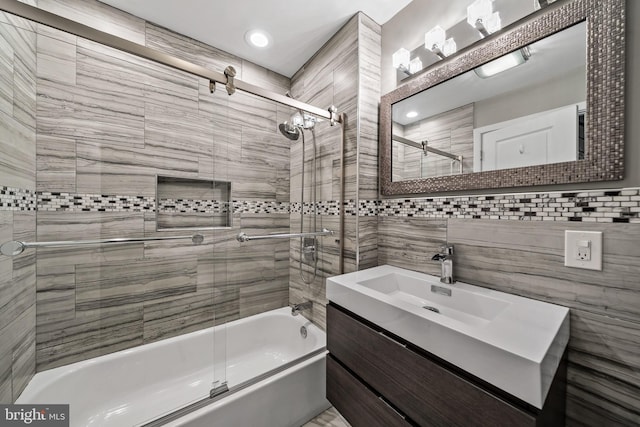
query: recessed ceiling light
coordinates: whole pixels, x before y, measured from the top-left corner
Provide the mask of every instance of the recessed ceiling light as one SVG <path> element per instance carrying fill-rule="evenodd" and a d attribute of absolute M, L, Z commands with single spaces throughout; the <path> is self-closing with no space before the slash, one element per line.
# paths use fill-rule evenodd
<path fill-rule="evenodd" d="M 267 47 L 270 43 L 270 36 L 266 32 L 261 30 L 256 29 L 249 31 L 245 34 L 245 39 L 247 43 L 254 47 L 263 48 Z"/>
<path fill-rule="evenodd" d="M 414 118 L 418 116 L 418 112 L 414 111 L 411 111 L 406 114 L 407 119 L 408 118 Z"/>

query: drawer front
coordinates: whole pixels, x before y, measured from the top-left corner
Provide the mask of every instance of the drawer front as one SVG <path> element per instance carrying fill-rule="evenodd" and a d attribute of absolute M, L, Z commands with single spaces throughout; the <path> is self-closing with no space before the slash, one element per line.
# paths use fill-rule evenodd
<path fill-rule="evenodd" d="M 536 421 L 533 416 L 507 403 L 394 340 L 362 323 L 336 307 L 329 305 L 327 309 L 327 346 L 331 354 L 414 421 L 423 426 L 462 426 L 466 427 L 495 425 L 504 426 L 536 426 Z"/>
<path fill-rule="evenodd" d="M 392 427 L 411 426 L 403 418 L 337 362 L 329 355 L 326 360 L 327 368 L 327 398 L 333 405 L 346 419 L 353 427 Z"/>

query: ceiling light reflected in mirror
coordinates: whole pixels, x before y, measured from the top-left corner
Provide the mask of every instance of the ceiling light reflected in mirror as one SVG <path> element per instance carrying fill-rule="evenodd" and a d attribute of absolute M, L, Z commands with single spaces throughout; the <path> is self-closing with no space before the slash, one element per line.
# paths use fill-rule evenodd
<path fill-rule="evenodd" d="M 495 75 L 525 63 L 531 56 L 530 50 L 527 46 L 523 48 L 515 51 L 501 57 L 482 66 L 475 68 L 474 71 L 479 78 L 488 78 Z"/>

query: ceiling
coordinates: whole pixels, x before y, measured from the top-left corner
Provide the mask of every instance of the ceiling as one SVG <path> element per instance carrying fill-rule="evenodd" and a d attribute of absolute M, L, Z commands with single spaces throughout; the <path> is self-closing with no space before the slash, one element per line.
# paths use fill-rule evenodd
<path fill-rule="evenodd" d="M 302 67 L 356 12 L 361 11 L 382 25 L 412 1 L 410 0 L 270 0 L 235 0 L 231 1 L 191 0 L 100 0 L 105 3 L 162 26 L 238 56 L 289 77 Z M 272 40 L 269 46 L 261 49 L 250 46 L 245 40 L 245 33 L 255 29 L 265 30 Z"/>

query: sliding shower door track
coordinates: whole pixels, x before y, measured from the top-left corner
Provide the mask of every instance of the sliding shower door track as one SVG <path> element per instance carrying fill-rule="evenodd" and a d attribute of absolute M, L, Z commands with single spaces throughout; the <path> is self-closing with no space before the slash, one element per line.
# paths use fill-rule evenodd
<path fill-rule="evenodd" d="M 229 74 L 229 68 L 223 73 L 217 72 L 120 37 L 99 30 L 36 7 L 14 0 L 0 0 L 0 10 L 64 32 L 156 62 L 214 82 L 226 85 L 231 84 L 238 90 L 245 92 L 292 107 L 329 120 L 331 124 L 340 123 L 340 118 L 334 106 L 324 109 L 299 101 L 282 94 L 273 92 L 262 87 L 251 84 L 235 78 L 235 70 Z"/>
<path fill-rule="evenodd" d="M 210 405 L 233 394 L 243 390 L 268 378 L 284 371 L 318 355 L 326 352 L 326 347 L 321 348 L 299 358 L 293 360 L 283 365 L 273 369 L 265 373 L 232 387 L 222 394 L 218 394 L 213 397 L 208 397 L 149 422 L 144 424 L 140 424 L 139 427 L 159 427 L 176 420 L 195 411 Z"/>

